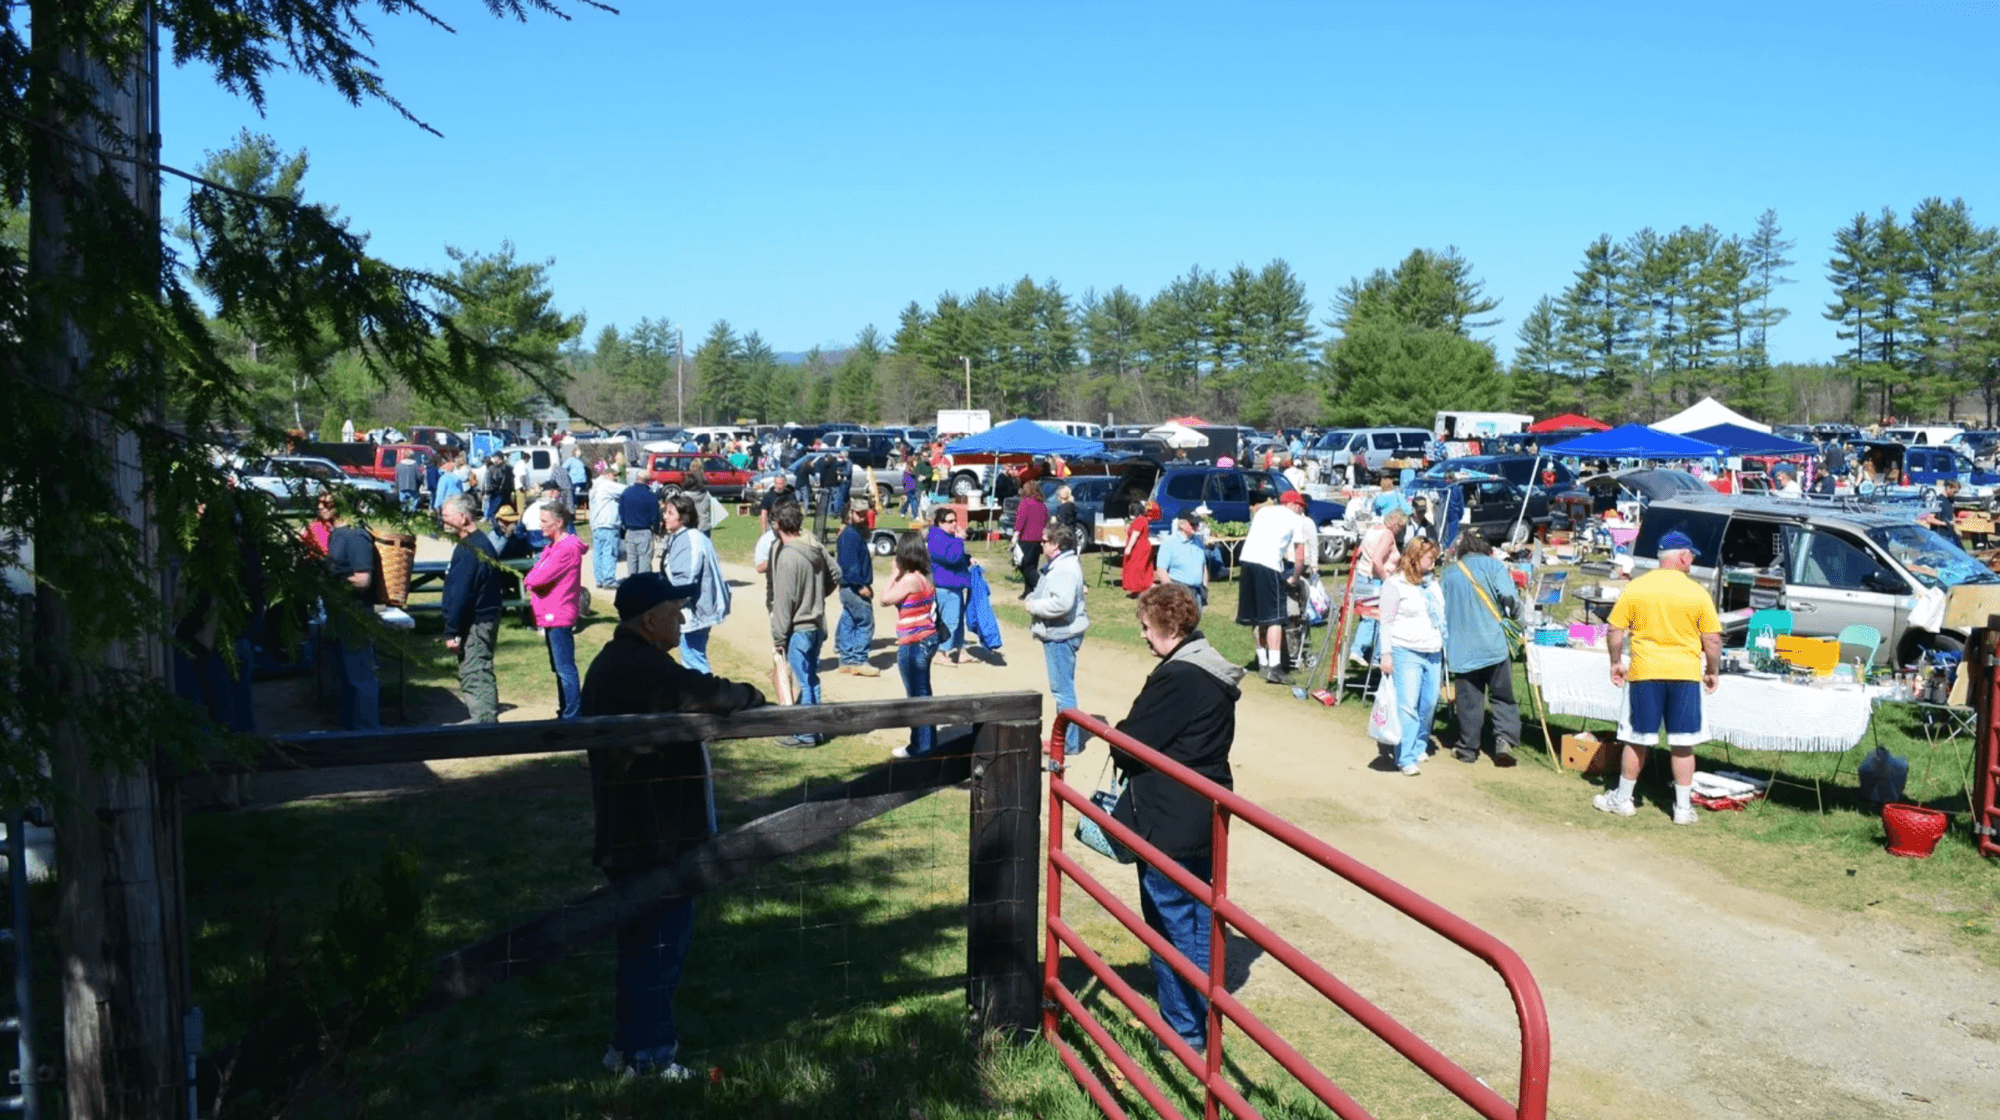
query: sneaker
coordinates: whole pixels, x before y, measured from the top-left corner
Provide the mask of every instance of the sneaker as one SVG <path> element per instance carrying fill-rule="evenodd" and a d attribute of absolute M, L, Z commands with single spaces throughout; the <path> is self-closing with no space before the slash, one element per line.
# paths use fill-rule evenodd
<path fill-rule="evenodd" d="M 1518 759 L 1510 746 L 1503 744 L 1495 747 L 1493 762 L 1496 767 L 1505 768 L 1513 767 L 1517 764 Z"/>
<path fill-rule="evenodd" d="M 906 744 L 895 748 L 891 752 L 892 758 L 898 760 L 908 760 L 914 757 L 910 746 Z"/>
<path fill-rule="evenodd" d="M 1672 821 L 1673 825 L 1693 825 L 1698 823 L 1699 818 L 1693 807 L 1682 808 L 1677 806 L 1673 812 Z"/>
<path fill-rule="evenodd" d="M 697 1075 L 695 1071 L 677 1062 L 669 1062 L 663 1065 L 648 1066 L 643 1072 L 645 1075 L 669 1082 L 686 1082 L 695 1079 Z"/>
<path fill-rule="evenodd" d="M 1422 772 L 1417 764 L 1412 763 L 1405 765 L 1400 768 L 1400 773 L 1405 776 L 1419 776 Z"/>
<path fill-rule="evenodd" d="M 881 671 L 873 666 L 866 663 L 850 667 L 846 670 L 853 675 L 864 677 L 877 677 L 881 676 Z"/>
<path fill-rule="evenodd" d="M 841 674 L 848 674 L 853 672 L 853 668 L 849 665 L 843 663 L 838 665 L 836 671 Z"/>
<path fill-rule="evenodd" d="M 801 749 L 821 746 L 822 740 L 819 736 L 802 734 L 778 738 L 777 743 L 782 746 Z"/>
<path fill-rule="evenodd" d="M 1622 817 L 1631 817 L 1635 815 L 1636 809 L 1631 800 L 1619 797 L 1614 790 L 1593 796 L 1592 804 L 1595 809 Z"/>
<path fill-rule="evenodd" d="M 1480 754 L 1476 751 L 1468 751 L 1460 749 L 1455 749 L 1452 753 L 1454 758 L 1461 763 L 1470 764 L 1477 764 Z"/>

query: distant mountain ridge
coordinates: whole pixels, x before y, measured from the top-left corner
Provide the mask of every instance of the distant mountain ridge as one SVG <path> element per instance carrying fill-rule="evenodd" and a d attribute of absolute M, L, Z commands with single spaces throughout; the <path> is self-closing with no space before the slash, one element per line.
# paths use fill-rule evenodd
<path fill-rule="evenodd" d="M 832 364 L 837 364 L 844 359 L 850 347 L 844 344 L 828 343 L 818 347 L 822 355 Z M 812 350 L 801 351 L 775 352 L 774 357 L 778 363 L 786 365 L 805 365 Z"/>

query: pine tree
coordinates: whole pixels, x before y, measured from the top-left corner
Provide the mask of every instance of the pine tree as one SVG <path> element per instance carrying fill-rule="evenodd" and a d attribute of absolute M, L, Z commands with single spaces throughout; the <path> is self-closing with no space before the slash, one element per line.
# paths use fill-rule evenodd
<path fill-rule="evenodd" d="M 1779 285 L 1793 283 L 1783 272 L 1795 263 L 1783 255 L 1796 247 L 1796 241 L 1783 238 L 1775 210 L 1767 209 L 1759 217 L 1746 249 L 1750 268 L 1754 280 L 1751 293 L 1757 305 L 1756 316 L 1752 324 L 1750 351 L 1743 362 L 1746 368 L 1762 371 L 1769 368 L 1768 331 L 1790 315 L 1784 306 L 1773 306 L 1772 299 Z"/>
<path fill-rule="evenodd" d="M 748 383 L 743 361 L 742 343 L 726 320 L 717 320 L 691 358 L 699 388 L 694 398 L 705 420 L 726 423 L 738 415 L 747 396 Z"/>
<path fill-rule="evenodd" d="M 1524 318 L 1517 332 L 1517 345 L 1508 383 L 1508 395 L 1513 408 L 1542 416 L 1554 415 L 1577 405 L 1571 390 L 1560 332 L 1558 311 L 1554 301 L 1544 295 Z"/>
<path fill-rule="evenodd" d="M 1558 303 L 1559 343 L 1565 364 L 1586 381 L 1588 394 L 1603 402 L 1614 415 L 1622 411 L 1624 398 L 1631 390 L 1635 371 L 1636 331 L 1639 317 L 1631 290 L 1628 250 L 1603 234 L 1586 248 L 1583 265 L 1574 275 L 1576 279 Z"/>

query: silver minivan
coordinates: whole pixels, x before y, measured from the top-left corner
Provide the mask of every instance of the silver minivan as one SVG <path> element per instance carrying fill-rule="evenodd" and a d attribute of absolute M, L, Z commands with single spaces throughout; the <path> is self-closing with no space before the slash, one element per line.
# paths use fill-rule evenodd
<path fill-rule="evenodd" d="M 1326 477 L 1344 477 L 1353 485 L 1365 483 L 1387 468 L 1392 461 L 1412 462 L 1421 470 L 1434 437 L 1422 428 L 1378 428 L 1338 429 L 1328 432 L 1315 442 L 1308 453 L 1318 460 Z"/>
<path fill-rule="evenodd" d="M 1913 664 L 1925 650 L 1962 651 L 1971 629 L 2000 609 L 2000 577 L 1950 540 L 1892 507 L 1839 506 L 1798 499 L 1696 495 L 1655 500 L 1647 508 L 1632 549 L 1636 568 L 1656 567 L 1659 538 L 1676 529 L 1695 541 L 1696 563 L 1690 574 L 1709 588 L 1729 630 L 1732 611 L 1740 627 L 1749 610 L 1766 605 L 1770 592 L 1781 588 L 1778 604 L 1793 614 L 1793 634 L 1835 638 L 1848 625 L 1863 624 L 1881 632 L 1883 652 L 1900 665 Z M 1936 593 L 1946 597 L 1941 622 L 1928 627 L 1912 619 L 1939 618 L 1922 605 Z"/>

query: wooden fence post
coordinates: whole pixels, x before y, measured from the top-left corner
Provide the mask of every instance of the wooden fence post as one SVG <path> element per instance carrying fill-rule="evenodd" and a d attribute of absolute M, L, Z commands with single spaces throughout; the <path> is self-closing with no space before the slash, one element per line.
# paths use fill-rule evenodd
<path fill-rule="evenodd" d="M 998 1030 L 1014 1041 L 1033 1036 L 1040 1022 L 1039 911 L 1041 856 L 1040 721 L 989 722 L 980 727 L 974 747 L 970 828 L 967 959 L 968 1002 L 979 1030 Z"/>

